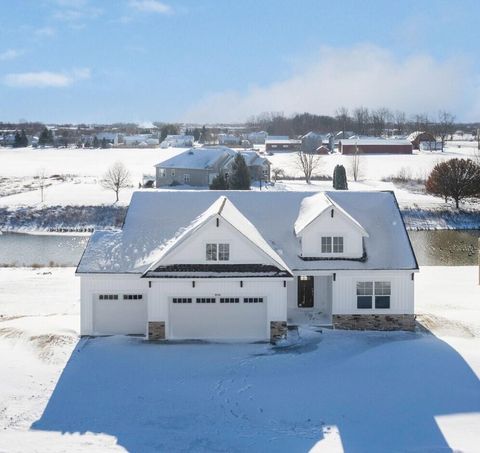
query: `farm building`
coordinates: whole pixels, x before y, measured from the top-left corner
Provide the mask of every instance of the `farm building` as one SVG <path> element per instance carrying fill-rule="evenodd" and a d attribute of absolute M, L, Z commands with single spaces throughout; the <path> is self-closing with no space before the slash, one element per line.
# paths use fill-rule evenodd
<path fill-rule="evenodd" d="M 408 141 L 412 143 L 413 149 L 420 149 L 420 143 L 423 142 L 436 142 L 436 139 L 434 135 L 429 132 L 416 131 L 412 133 L 407 137 Z"/>
<path fill-rule="evenodd" d="M 414 330 L 414 273 L 418 271 L 418 266 L 393 192 L 361 192 L 339 191 L 313 194 L 306 192 L 196 191 L 141 191 L 133 194 L 122 230 L 95 231 L 90 239 L 76 271 L 81 279 L 81 335 L 140 334 L 151 340 L 183 340 L 274 341 L 286 334 L 287 326 L 300 321 L 346 329 Z"/>
<path fill-rule="evenodd" d="M 297 151 L 301 150 L 302 140 L 295 139 L 291 139 L 287 136 L 269 136 L 265 142 L 265 150 L 270 152 L 291 151 Z"/>
<path fill-rule="evenodd" d="M 355 154 L 357 149 L 363 154 L 412 154 L 412 145 L 410 141 L 406 140 L 368 139 L 347 139 L 339 141 L 339 149 L 340 153 L 348 155 Z"/>

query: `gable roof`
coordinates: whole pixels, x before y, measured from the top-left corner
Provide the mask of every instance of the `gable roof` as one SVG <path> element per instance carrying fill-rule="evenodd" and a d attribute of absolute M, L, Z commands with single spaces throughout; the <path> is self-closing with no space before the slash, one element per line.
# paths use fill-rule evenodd
<path fill-rule="evenodd" d="M 340 206 L 336 203 L 325 193 L 319 193 L 302 200 L 298 217 L 294 225 L 294 231 L 297 236 L 309 225 L 330 208 L 335 208 L 347 218 L 360 232 L 364 236 L 369 237 L 368 233 L 358 221 L 354 218 Z"/>
<path fill-rule="evenodd" d="M 255 227 L 233 204 L 226 196 L 222 195 L 187 227 L 183 231 L 182 233 L 161 250 L 155 260 L 146 271 L 152 271 L 160 265 L 163 259 L 173 252 L 177 248 L 189 238 L 193 236 L 195 232 L 211 220 L 217 217 L 222 219 L 227 222 L 255 246 L 259 249 L 273 262 L 281 269 L 290 272 L 288 267 L 282 259 L 265 240 Z"/>
<path fill-rule="evenodd" d="M 299 241 L 295 236 L 294 228 L 303 200 L 321 195 L 309 192 L 197 191 L 177 191 L 146 190 L 134 192 L 123 228 L 118 231 L 96 231 L 91 237 L 77 269 L 77 273 L 134 273 L 141 274 L 147 270 L 164 249 L 223 195 L 227 197 L 238 212 L 248 220 L 247 230 L 253 228 L 292 271 L 336 270 L 401 269 L 414 270 L 418 267 L 394 194 L 390 192 L 374 192 L 338 191 L 326 192 L 328 199 L 346 212 L 370 234 L 363 239 L 368 258 L 364 261 L 331 260 L 327 261 L 305 261 L 300 258 L 301 248 Z"/>
<path fill-rule="evenodd" d="M 211 169 L 218 165 L 221 162 L 235 155 L 235 151 L 227 147 L 213 147 L 211 148 L 191 148 L 173 157 L 155 165 L 155 167 L 166 168 L 202 169 Z"/>
<path fill-rule="evenodd" d="M 348 139 L 340 139 L 341 144 L 344 145 L 372 146 L 378 145 L 379 146 L 402 145 L 411 146 L 411 141 L 404 139 L 394 139 L 372 138 L 359 138 L 357 139 L 353 138 Z"/>

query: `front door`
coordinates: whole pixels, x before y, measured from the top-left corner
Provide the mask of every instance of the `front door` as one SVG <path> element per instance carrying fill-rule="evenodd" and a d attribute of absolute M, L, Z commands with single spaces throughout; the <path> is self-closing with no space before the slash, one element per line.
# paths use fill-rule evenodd
<path fill-rule="evenodd" d="M 312 308 L 314 305 L 314 276 L 298 276 L 298 307 L 305 308 Z"/>

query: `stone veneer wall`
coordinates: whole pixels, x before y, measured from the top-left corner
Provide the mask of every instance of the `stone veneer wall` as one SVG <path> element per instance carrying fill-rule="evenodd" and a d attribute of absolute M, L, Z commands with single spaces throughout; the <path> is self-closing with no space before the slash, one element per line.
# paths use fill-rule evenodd
<path fill-rule="evenodd" d="M 165 322 L 163 321 L 149 321 L 148 324 L 148 339 L 151 340 L 164 340 L 165 338 Z"/>
<path fill-rule="evenodd" d="M 381 330 L 385 331 L 390 330 L 402 330 L 413 331 L 415 328 L 415 316 L 412 314 L 389 315 L 381 314 L 350 314 L 348 315 L 333 315 L 332 319 L 334 328 L 350 330 Z"/>
<path fill-rule="evenodd" d="M 270 324 L 270 340 L 272 343 L 276 341 L 281 339 L 287 332 L 287 323 L 284 321 L 271 321 Z"/>

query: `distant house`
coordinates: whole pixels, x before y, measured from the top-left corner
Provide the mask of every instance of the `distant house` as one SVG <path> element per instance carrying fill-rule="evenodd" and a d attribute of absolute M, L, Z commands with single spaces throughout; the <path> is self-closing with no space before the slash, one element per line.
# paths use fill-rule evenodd
<path fill-rule="evenodd" d="M 318 154 L 322 155 L 326 155 L 330 153 L 330 151 L 329 147 L 325 146 L 326 145 L 321 145 L 314 151 Z"/>
<path fill-rule="evenodd" d="M 311 131 L 301 137 L 302 145 L 302 151 L 309 153 L 316 151 L 319 147 L 323 145 L 328 148 L 330 141 L 331 134 L 322 134 L 317 132 Z"/>
<path fill-rule="evenodd" d="M 340 153 L 348 155 L 355 154 L 357 149 L 363 154 L 412 154 L 412 145 L 410 141 L 406 140 L 369 139 L 363 139 L 347 139 L 339 141 L 339 149 Z"/>
<path fill-rule="evenodd" d="M 308 192 L 196 191 L 141 191 L 133 194 L 122 229 L 95 231 L 89 240 L 76 271 L 80 277 L 81 299 L 80 335 L 139 334 L 150 340 L 276 341 L 287 333 L 288 326 L 303 322 L 343 329 L 372 330 L 415 330 L 414 278 L 418 265 L 393 192 L 373 192 L 339 191 L 313 194 Z"/>
<path fill-rule="evenodd" d="M 229 134 L 221 133 L 217 135 L 217 138 L 219 145 L 230 146 L 237 146 L 241 144 L 241 138 L 235 135 L 231 134 Z"/>
<path fill-rule="evenodd" d="M 289 152 L 294 151 L 300 151 L 302 144 L 302 140 L 295 139 L 291 139 L 287 136 L 268 136 L 265 142 L 265 147 L 266 151 L 274 152 L 289 151 Z"/>
<path fill-rule="evenodd" d="M 268 136 L 268 133 L 264 131 L 260 131 L 258 132 L 251 132 L 246 135 L 246 139 L 252 144 L 264 144 Z"/>
<path fill-rule="evenodd" d="M 420 149 L 420 143 L 423 142 L 435 142 L 436 140 L 435 136 L 431 133 L 429 132 L 419 131 L 415 131 L 408 136 L 407 139 L 412 145 L 414 150 L 415 149 Z"/>
<path fill-rule="evenodd" d="M 178 155 L 156 165 L 156 187 L 169 186 L 169 185 L 182 184 L 200 187 L 207 187 L 217 175 L 221 172 L 228 176 L 231 172 L 231 167 L 238 152 L 227 147 L 221 146 L 214 147 L 192 148 Z M 260 178 L 265 181 L 270 179 L 270 162 L 253 151 L 240 151 L 246 161 L 252 180 L 259 180 Z"/>
<path fill-rule="evenodd" d="M 160 144 L 161 148 L 178 147 L 192 147 L 194 143 L 194 136 L 190 135 L 167 135 L 165 139 Z"/>
<path fill-rule="evenodd" d="M 146 147 L 151 146 L 151 147 L 159 145 L 159 139 L 152 134 L 136 134 L 134 135 L 125 135 L 123 138 L 123 142 L 126 147 Z"/>
<path fill-rule="evenodd" d="M 108 144 L 110 144 L 114 146 L 118 146 L 119 142 L 120 135 L 118 133 L 110 132 L 102 132 L 95 134 L 95 136 L 100 143 L 102 143 L 104 139 Z"/>

